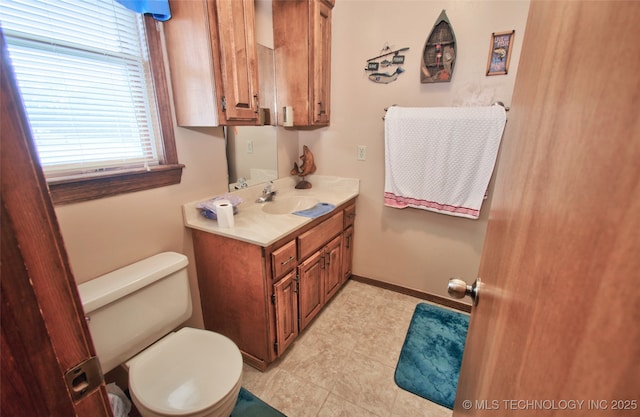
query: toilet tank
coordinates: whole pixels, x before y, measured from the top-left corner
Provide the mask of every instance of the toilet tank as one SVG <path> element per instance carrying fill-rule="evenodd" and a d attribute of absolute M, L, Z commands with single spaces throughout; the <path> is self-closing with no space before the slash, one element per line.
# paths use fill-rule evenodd
<path fill-rule="evenodd" d="M 191 316 L 192 308 L 187 269 L 188 261 L 186 256 L 173 252 L 167 252 L 158 254 L 83 283 L 78 286 L 80 296 L 91 334 L 103 372 L 107 372 L 134 356 L 148 346 L 172 331 Z"/>

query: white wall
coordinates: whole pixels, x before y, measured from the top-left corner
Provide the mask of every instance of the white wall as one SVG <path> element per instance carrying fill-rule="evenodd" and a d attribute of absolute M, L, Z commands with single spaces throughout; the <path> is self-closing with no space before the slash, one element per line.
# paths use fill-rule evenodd
<path fill-rule="evenodd" d="M 174 251 L 186 254 L 190 260 L 189 271 L 194 308 L 191 325 L 202 326 L 202 318 L 190 232 L 182 226 L 182 204 L 225 192 L 227 188 L 227 170 L 223 137 L 221 128 L 193 130 L 176 127 L 176 142 L 180 163 L 185 164 L 181 184 L 75 204 L 56 206 L 56 212 L 76 282 L 81 283 L 130 263 L 163 251 Z"/>
<path fill-rule="evenodd" d="M 325 128 L 300 132 L 300 146 L 307 144 L 314 154 L 319 174 L 361 178 L 361 193 L 358 199 L 355 238 L 354 274 L 445 296 L 448 277 L 458 276 L 472 282 L 477 272 L 485 233 L 490 200 L 484 203 L 480 220 L 470 220 L 414 209 L 397 210 L 383 206 L 384 168 L 384 109 L 393 104 L 404 106 L 438 106 L 487 105 L 497 100 L 510 104 L 529 5 L 528 1 L 443 1 L 337 0 L 333 13 L 331 126 Z M 451 83 L 420 84 L 420 58 L 427 38 L 442 9 L 446 12 L 455 32 L 457 43 L 457 58 Z M 409 47 L 403 68 L 407 71 L 391 84 L 376 84 L 369 80 L 364 69 L 367 59 L 376 56 L 386 43 L 395 48 Z M 508 75 L 485 77 L 491 33 L 506 31 L 515 29 L 515 41 Z M 367 146 L 367 161 L 356 161 L 357 145 Z"/>

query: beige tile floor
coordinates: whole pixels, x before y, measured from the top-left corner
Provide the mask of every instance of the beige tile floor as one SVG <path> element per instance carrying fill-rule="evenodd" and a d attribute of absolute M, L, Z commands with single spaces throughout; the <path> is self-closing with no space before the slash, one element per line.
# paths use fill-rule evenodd
<path fill-rule="evenodd" d="M 281 358 L 270 366 L 265 373 L 244 364 L 243 386 L 263 400 L 289 417 L 448 417 L 453 414 L 450 410 L 403 390 L 396 385 L 393 377 L 399 354 L 416 304 L 423 300 L 355 281 L 350 280 L 345 285 Z"/>

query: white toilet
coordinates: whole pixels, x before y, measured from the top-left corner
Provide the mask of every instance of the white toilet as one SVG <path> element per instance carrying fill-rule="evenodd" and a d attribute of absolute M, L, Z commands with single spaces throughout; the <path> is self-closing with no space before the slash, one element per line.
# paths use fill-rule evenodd
<path fill-rule="evenodd" d="M 134 404 L 143 417 L 170 416 L 203 417 L 229 417 L 236 403 L 241 385 L 242 359 L 239 349 L 230 339 L 214 332 L 186 327 L 174 332 L 176 328 L 191 316 L 192 309 L 187 270 L 188 259 L 183 255 L 171 251 L 156 255 L 89 281 L 78 286 L 80 295 L 98 357 L 104 374 L 122 364 L 129 369 L 129 388 Z"/>

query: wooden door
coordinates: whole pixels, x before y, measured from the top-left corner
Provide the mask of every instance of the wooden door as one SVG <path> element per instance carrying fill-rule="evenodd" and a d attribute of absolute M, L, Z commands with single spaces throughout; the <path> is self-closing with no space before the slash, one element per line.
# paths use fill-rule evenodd
<path fill-rule="evenodd" d="M 640 39 L 640 2 L 557 2 L 535 1 L 531 4 L 512 105 L 503 141 L 491 211 L 479 274 L 482 280 L 479 303 L 473 308 L 453 415 L 510 416 L 529 410 L 531 415 L 542 416 L 558 415 L 621 416 L 637 415 L 640 404 L 640 289 L 638 281 L 640 266 L 640 50 L 635 40 Z M 562 409 L 571 404 L 576 409 Z"/>
<path fill-rule="evenodd" d="M 70 389 L 65 381 L 65 372 L 96 355 L 83 314 L 81 303 L 71 271 L 53 207 L 33 143 L 21 100 L 8 61 L 4 39 L 0 30 L 0 45 L 2 52 L 0 73 L 1 83 L 1 130 L 0 151 L 2 211 L 0 215 L 2 232 L 1 255 L 1 375 L 1 394 L 0 413 L 3 417 L 22 416 L 64 417 L 71 416 L 112 416 L 104 383 L 99 370 L 96 375 L 97 387 L 87 386 L 86 394 L 76 398 L 85 385 L 78 377 Z"/>
<path fill-rule="evenodd" d="M 328 302 L 338 290 L 343 281 L 342 266 L 342 235 L 339 235 L 330 242 L 329 243 L 324 250 L 325 254 L 324 285 L 324 296 L 325 302 Z"/>
<path fill-rule="evenodd" d="M 298 294 L 295 270 L 274 284 L 275 304 L 276 330 L 277 355 L 280 356 L 295 339 L 299 333 L 298 328 Z"/>
<path fill-rule="evenodd" d="M 220 69 L 220 78 L 216 78 L 221 96 L 224 100 L 224 114 L 220 116 L 220 120 L 225 120 L 231 124 L 235 121 L 246 125 L 248 120 L 258 124 L 259 103 L 258 98 L 258 90 L 257 45 L 255 39 L 255 12 L 253 0 L 215 0 L 215 9 L 209 8 L 216 16 L 212 16 L 211 21 L 217 22 L 217 30 L 212 30 L 214 57 L 219 57 Z"/>
<path fill-rule="evenodd" d="M 324 260 L 323 251 L 319 250 L 298 266 L 299 286 L 299 302 L 300 330 L 301 332 L 320 311 L 324 303 L 323 290 Z"/>

